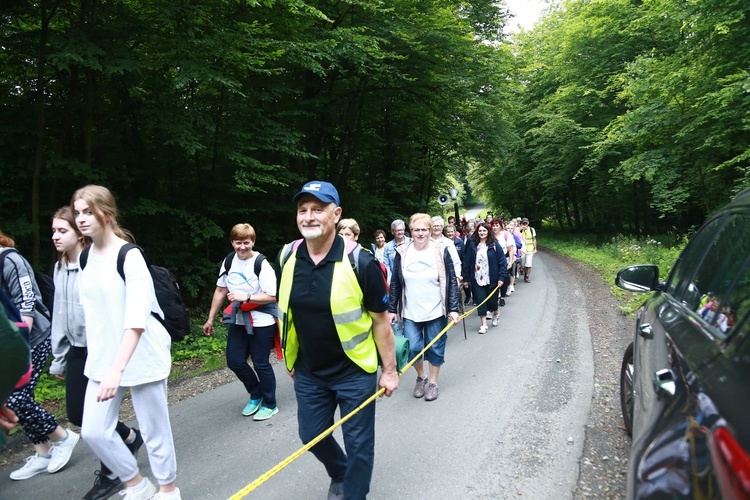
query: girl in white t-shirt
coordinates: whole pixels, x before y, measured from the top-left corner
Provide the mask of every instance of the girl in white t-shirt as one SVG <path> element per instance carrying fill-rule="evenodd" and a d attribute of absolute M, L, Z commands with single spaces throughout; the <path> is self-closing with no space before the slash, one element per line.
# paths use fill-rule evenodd
<path fill-rule="evenodd" d="M 257 276 L 255 270 L 259 253 L 252 251 L 256 238 L 255 230 L 250 224 L 242 223 L 234 226 L 229 236 L 235 253 L 227 270 L 225 260 L 221 266 L 207 321 L 203 327 L 204 335 L 214 335 L 214 319 L 227 298 L 231 303 L 231 313 L 227 319 L 227 340 L 226 355 L 227 365 L 243 384 L 250 398 L 242 411 L 243 416 L 252 416 L 255 421 L 267 420 L 277 413 L 275 375 L 269 359 L 270 352 L 273 347 L 277 329 L 276 318 L 276 274 L 267 260 L 262 261 Z M 251 368 L 247 362 L 248 353 L 253 363 Z"/>
<path fill-rule="evenodd" d="M 152 278 L 142 254 L 137 250 L 127 251 L 124 261 L 124 280 L 118 275 L 117 264 L 119 250 L 133 237 L 118 226 L 116 204 L 112 193 L 102 186 L 88 185 L 76 191 L 71 201 L 77 225 L 82 234 L 92 239 L 85 266 L 79 279 L 79 290 L 85 318 L 88 353 L 84 373 L 89 380 L 85 396 L 81 433 L 90 448 L 127 486 L 122 495 L 127 499 L 180 499 L 180 490 L 175 487 L 176 473 L 176 459 L 167 403 L 167 379 L 171 366 L 170 346 L 171 340 L 166 330 L 151 313 L 163 314 L 156 299 Z M 159 485 L 159 490 L 140 473 L 136 459 L 115 430 L 121 401 L 128 389 L 147 450 L 152 471 Z"/>

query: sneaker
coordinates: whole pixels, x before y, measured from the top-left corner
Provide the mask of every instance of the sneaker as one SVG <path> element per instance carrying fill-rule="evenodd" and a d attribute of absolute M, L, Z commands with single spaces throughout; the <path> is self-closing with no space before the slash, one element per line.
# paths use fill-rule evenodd
<path fill-rule="evenodd" d="M 73 450 L 80 438 L 78 434 L 70 430 L 67 430 L 67 436 L 63 440 L 51 443 L 52 445 L 50 451 L 51 459 L 48 465 L 47 472 L 54 473 L 62 469 L 67 464 L 71 457 Z"/>
<path fill-rule="evenodd" d="M 269 419 L 279 411 L 277 407 L 271 408 L 264 406 L 262 406 L 255 414 L 253 418 L 254 421 L 261 421 Z"/>
<path fill-rule="evenodd" d="M 481 326 L 480 327 L 478 332 L 479 334 L 483 334 L 487 333 L 488 329 L 489 328 L 485 325 Z"/>
<path fill-rule="evenodd" d="M 438 390 L 438 386 L 435 384 L 430 383 L 427 388 L 425 396 L 425 400 L 428 401 L 432 401 L 436 399 L 437 399 L 439 391 Z"/>
<path fill-rule="evenodd" d="M 508 292 L 515 292 L 515 288 L 514 285 L 510 285 L 508 289 Z"/>
<path fill-rule="evenodd" d="M 417 379 L 413 394 L 415 398 L 422 398 L 425 394 L 425 388 L 427 377 L 417 377 Z"/>
<path fill-rule="evenodd" d="M 500 298 L 499 301 L 499 306 L 504 307 L 505 307 L 506 303 L 505 302 L 505 298 Z"/>
<path fill-rule="evenodd" d="M 172 492 L 166 492 L 158 491 L 155 495 L 151 497 L 151 500 L 181 500 L 181 494 L 179 488 L 175 488 Z"/>
<path fill-rule="evenodd" d="M 492 326 L 498 326 L 500 317 L 498 316 L 500 315 L 497 315 L 493 317 L 492 322 Z"/>
<path fill-rule="evenodd" d="M 509 287 L 506 293 L 506 298 L 510 296 L 513 292 Z"/>
<path fill-rule="evenodd" d="M 486 315 L 486 319 L 491 319 L 492 317 L 492 312 L 488 311 L 487 311 Z"/>
<path fill-rule="evenodd" d="M 250 416 L 254 414 L 259 410 L 261 406 L 262 398 L 254 399 L 251 398 L 243 409 L 242 414 L 244 416 Z"/>
<path fill-rule="evenodd" d="M 51 458 L 43 457 L 37 454 L 27 457 L 26 462 L 20 469 L 13 471 L 10 475 L 11 480 L 24 480 L 46 471 L 51 460 Z"/>
<path fill-rule="evenodd" d="M 121 481 L 117 476 L 113 479 L 108 478 L 106 475 L 101 473 L 101 471 L 95 471 L 95 479 L 93 487 L 89 490 L 83 498 L 85 500 L 103 500 L 108 498 L 116 492 L 120 490 L 123 486 Z"/>
<path fill-rule="evenodd" d="M 157 494 L 158 489 L 153 485 L 147 477 L 142 480 L 146 483 L 133 487 L 128 487 L 118 493 L 125 500 L 150 500 L 153 496 Z"/>
<path fill-rule="evenodd" d="M 129 449 L 133 456 L 137 459 L 138 452 L 140 448 L 144 443 L 141 432 L 136 428 L 132 428 L 132 430 L 135 434 L 135 440 L 131 443 L 126 443 L 127 448 Z"/>
<path fill-rule="evenodd" d="M 524 278 L 524 282 L 526 283 L 530 283 L 530 280 L 528 276 L 525 276 Z"/>
<path fill-rule="evenodd" d="M 332 481 L 329 488 L 328 493 L 327 500 L 344 500 L 343 482 L 334 482 Z"/>

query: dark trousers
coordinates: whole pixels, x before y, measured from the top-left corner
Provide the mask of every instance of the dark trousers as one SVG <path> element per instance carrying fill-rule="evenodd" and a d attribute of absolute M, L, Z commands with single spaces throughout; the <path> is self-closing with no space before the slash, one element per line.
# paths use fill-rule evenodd
<path fill-rule="evenodd" d="M 70 422 L 79 427 L 82 425 L 84 402 L 84 398 L 89 379 L 84 375 L 84 370 L 87 357 L 87 348 L 83 347 L 71 347 L 68 352 L 66 359 L 67 364 L 65 377 L 66 389 L 66 405 L 67 415 Z M 129 427 L 119 420 L 115 430 L 124 442 L 127 439 L 131 431 Z M 102 462 L 101 467 L 102 474 L 111 475 L 111 470 Z"/>
<path fill-rule="evenodd" d="M 244 385 L 247 392 L 254 399 L 263 398 L 263 407 L 276 408 L 276 381 L 274 372 L 269 359 L 270 352 L 273 347 L 276 326 L 272 325 L 265 327 L 253 327 L 253 334 L 249 336 L 244 325 L 229 324 L 226 353 L 227 365 Z M 253 367 L 249 366 L 247 362 L 248 355 L 252 361 Z"/>
<path fill-rule="evenodd" d="M 369 404 L 358 412 L 342 426 L 346 454 L 331 434 L 309 450 L 325 467 L 333 482 L 343 482 L 345 499 L 365 499 L 368 493 L 374 465 L 375 404 Z M 336 383 L 327 384 L 298 372 L 295 377 L 294 384 L 298 406 L 298 417 L 299 435 L 303 443 L 307 443 L 334 424 L 335 409 L 339 405 L 341 417 L 347 415 L 377 391 L 377 375 L 363 373 Z"/>
<path fill-rule="evenodd" d="M 35 390 L 44 369 L 46 361 L 51 353 L 51 342 L 49 334 L 45 340 L 31 349 L 32 374 L 29 382 L 24 386 L 13 391 L 6 402 L 6 406 L 14 411 L 22 428 L 33 444 L 43 444 L 50 440 L 48 436 L 59 426 L 56 418 L 35 401 Z"/>
<path fill-rule="evenodd" d="M 487 312 L 495 312 L 498 308 L 498 293 L 496 290 L 489 299 L 477 308 L 477 316 L 485 316 Z M 480 286 L 473 282 L 474 299 L 476 304 L 479 304 L 496 288 L 497 284 L 492 285 Z"/>

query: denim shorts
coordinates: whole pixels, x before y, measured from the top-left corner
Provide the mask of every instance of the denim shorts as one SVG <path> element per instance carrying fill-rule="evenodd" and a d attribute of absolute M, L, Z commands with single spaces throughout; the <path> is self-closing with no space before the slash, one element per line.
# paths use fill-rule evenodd
<path fill-rule="evenodd" d="M 404 336 L 409 340 L 410 348 L 410 361 L 445 328 L 447 321 L 444 315 L 433 320 L 422 322 L 415 322 L 405 318 L 403 323 L 404 327 Z M 445 334 L 427 350 L 425 354 L 425 358 L 432 366 L 441 366 L 444 362 L 444 357 L 447 335 Z"/>

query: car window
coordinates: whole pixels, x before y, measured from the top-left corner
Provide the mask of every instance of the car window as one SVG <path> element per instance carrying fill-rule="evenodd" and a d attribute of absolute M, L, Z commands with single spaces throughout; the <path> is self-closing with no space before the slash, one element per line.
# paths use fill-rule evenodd
<path fill-rule="evenodd" d="M 747 263 L 750 258 L 750 218 L 743 215 L 730 215 L 724 225 L 718 225 L 713 229 L 716 234 L 688 285 L 684 289 L 681 299 L 686 306 L 693 311 L 720 337 L 728 336 L 738 317 L 743 319 L 748 307 L 747 300 L 750 299 L 750 270 Z"/>
<path fill-rule="evenodd" d="M 716 239 L 719 235 L 719 230 L 724 222 L 725 218 L 719 218 L 708 223 L 691 241 L 680 256 L 671 273 L 667 286 L 667 292 L 676 298 L 681 299 L 693 309 L 708 290 L 699 290 L 697 286 L 692 280 L 695 271 L 701 263 L 709 248 L 713 247 Z"/>

